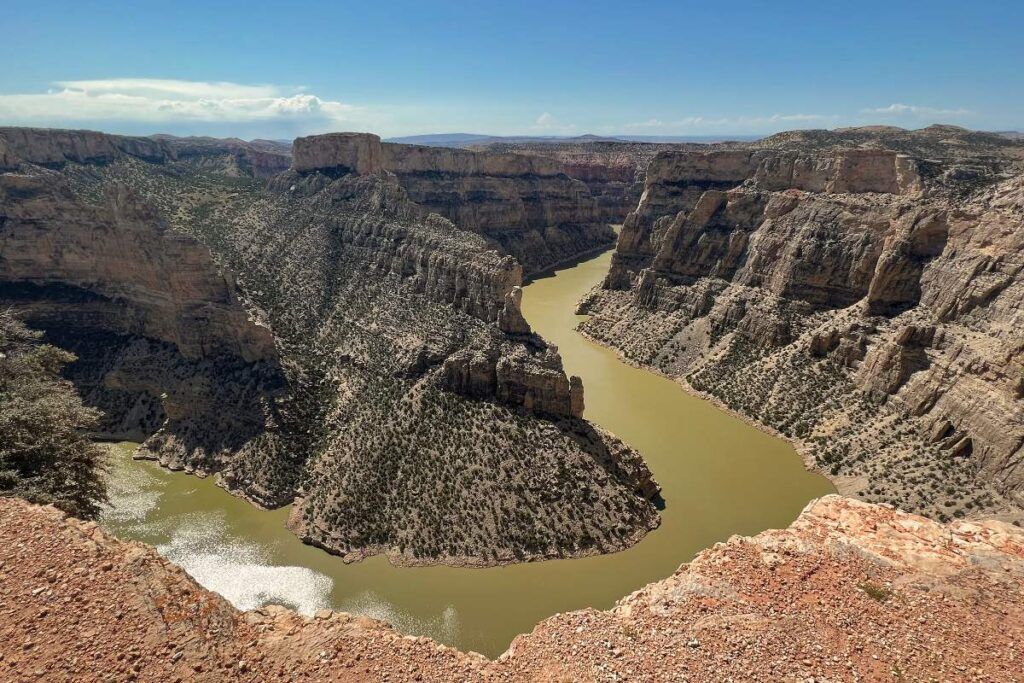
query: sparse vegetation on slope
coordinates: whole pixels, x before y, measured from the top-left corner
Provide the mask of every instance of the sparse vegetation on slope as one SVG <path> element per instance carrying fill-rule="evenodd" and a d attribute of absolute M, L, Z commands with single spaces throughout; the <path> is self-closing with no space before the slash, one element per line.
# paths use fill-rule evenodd
<path fill-rule="evenodd" d="M 669 151 L 652 161 L 643 201 L 625 223 L 608 279 L 580 305 L 591 317 L 581 325 L 586 334 L 621 351 L 629 359 L 685 381 L 696 390 L 795 441 L 809 465 L 832 477 L 840 490 L 945 520 L 991 513 L 1021 520 L 1024 506 L 1024 392 L 1019 315 L 1024 303 L 1024 145 L 995 135 L 935 126 L 915 132 L 888 128 L 783 133 L 754 143 L 713 146 L 704 151 Z"/>
<path fill-rule="evenodd" d="M 657 511 L 646 498 L 657 490 L 640 456 L 579 418 L 583 389 L 566 377 L 556 352 L 523 325 L 512 290 L 521 280 L 521 265 L 489 248 L 485 240 L 412 204 L 393 176 L 336 168 L 290 171 L 272 179 L 270 187 L 240 172 L 234 155 L 217 153 L 159 162 L 123 153 L 100 164 L 70 161 L 44 176 L 68 185 L 73 205 L 121 215 L 124 206 L 147 208 L 134 213 L 175 235 L 189 235 L 208 248 L 253 317 L 274 333 L 273 368 L 279 368 L 287 388 L 275 387 L 243 366 L 224 383 L 219 375 L 188 375 L 184 386 L 217 388 L 226 408 L 248 407 L 243 426 L 259 428 L 233 441 L 234 427 L 228 423 L 212 450 L 203 442 L 183 441 L 173 429 L 159 429 L 144 442 L 140 452 L 171 467 L 219 474 L 226 487 L 266 506 L 297 501 L 291 527 L 306 541 L 353 558 L 383 552 L 403 563 L 489 564 L 613 551 L 633 544 L 658 523 Z M 150 385 L 166 376 L 139 362 L 119 369 L 123 376 L 143 370 Z M 107 369 L 101 357 L 86 366 L 99 378 Z M 171 409 L 153 413 L 157 421 L 179 411 Z"/>

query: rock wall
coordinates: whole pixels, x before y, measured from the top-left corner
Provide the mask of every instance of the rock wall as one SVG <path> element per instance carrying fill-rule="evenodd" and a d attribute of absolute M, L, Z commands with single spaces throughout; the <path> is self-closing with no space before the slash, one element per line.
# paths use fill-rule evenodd
<path fill-rule="evenodd" d="M 611 611 L 588 609 L 555 615 L 516 639 L 505 654 L 493 661 L 398 632 L 373 619 L 323 609 L 310 619 L 278 606 L 240 613 L 143 544 L 123 542 L 54 510 L 0 498 L 0 532 L 9 542 L 0 546 L 0 604 L 10 605 L 0 616 L 0 657 L 9 669 L 48 679 L 99 680 L 111 677 L 147 680 L 387 680 L 534 681 L 587 680 L 881 680 L 913 676 L 923 680 L 1010 681 L 1019 679 L 1020 642 L 1024 635 L 1024 531 L 995 521 L 941 524 L 886 508 L 829 495 L 810 504 L 790 527 L 714 545 L 668 577 L 623 598 Z"/>
<path fill-rule="evenodd" d="M 503 253 L 510 254 L 522 263 L 528 275 L 615 241 L 614 234 L 601 217 L 586 185 L 567 176 L 563 167 L 555 161 L 534 156 L 477 152 L 457 149 L 383 143 L 375 136 L 341 133 L 297 139 L 295 170 L 302 173 L 340 168 L 363 173 L 378 172 L 383 169 L 393 173 L 414 202 L 453 221 L 459 227 L 482 235 Z"/>
<path fill-rule="evenodd" d="M 124 155 L 155 163 L 194 159 L 207 161 L 221 157 L 229 157 L 243 172 L 265 177 L 287 170 L 291 163 L 290 149 L 277 143 L 268 142 L 256 144 L 234 139 L 227 140 L 193 137 L 185 138 L 163 135 L 148 137 L 132 137 L 111 135 L 94 131 L 0 127 L 0 170 L 14 170 L 22 162 L 56 169 L 67 163 L 92 164 L 108 163 Z"/>
<path fill-rule="evenodd" d="M 625 142 L 615 141 L 567 141 L 563 142 L 506 142 L 494 143 L 481 147 L 482 150 L 498 153 L 525 154 L 553 160 L 562 165 L 566 174 L 586 184 L 597 204 L 598 214 L 603 221 L 620 225 L 636 207 L 643 192 L 648 164 L 658 152 L 675 149 L 697 149 L 703 145 Z"/>
<path fill-rule="evenodd" d="M 50 341 L 78 353 L 80 360 L 68 369 L 87 402 L 105 411 L 102 437 L 160 441 L 164 458 L 171 466 L 216 469 L 223 458 L 255 447 L 275 417 L 275 397 L 282 395 L 284 379 L 271 330 L 251 318 L 241 302 L 231 275 L 222 274 L 207 248 L 189 236 L 170 230 L 158 214 L 125 184 L 110 184 L 90 202 L 76 196 L 64 178 L 49 171 L 24 167 L 20 173 L 0 173 L 0 306 L 12 306 L 30 326 L 45 330 Z M 73 150 L 82 159 L 114 148 L 89 134 L 78 140 L 64 136 L 36 151 L 34 158 L 56 159 L 56 149 Z"/>
<path fill-rule="evenodd" d="M 987 511 L 1017 514 L 1024 497 L 1024 409 L 1019 388 L 1023 370 L 1020 325 L 1024 223 L 1018 150 L 994 143 L 998 158 L 972 134 L 942 130 L 909 134 L 891 149 L 810 144 L 816 137 L 783 135 L 779 141 L 702 153 L 666 152 L 652 161 L 643 199 L 625 223 L 607 280 L 581 307 L 594 316 L 582 325 L 585 332 L 622 350 L 629 357 L 671 375 L 798 441 L 811 463 L 833 477 L 842 489 L 944 518 Z M 878 137 L 849 133 L 841 141 L 852 139 L 879 144 Z M 895 143 L 900 136 L 888 131 L 883 139 Z"/>

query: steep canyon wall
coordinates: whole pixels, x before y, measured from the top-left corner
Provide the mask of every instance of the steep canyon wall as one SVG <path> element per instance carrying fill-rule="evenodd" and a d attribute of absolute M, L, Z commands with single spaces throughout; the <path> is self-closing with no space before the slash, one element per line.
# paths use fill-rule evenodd
<path fill-rule="evenodd" d="M 785 134 L 755 144 L 700 152 L 665 152 L 651 162 L 642 201 L 625 222 L 606 282 L 581 307 L 593 315 L 583 326 L 584 332 L 619 349 L 630 358 L 687 381 L 693 387 L 800 442 L 809 462 L 835 478 L 843 490 L 943 518 L 987 511 L 1017 514 L 1024 494 L 1024 435 L 1022 311 L 1024 307 L 1024 189 L 1020 146 L 957 129 L 940 127 L 913 132 L 885 130 Z"/>
<path fill-rule="evenodd" d="M 614 234 L 600 213 L 585 184 L 568 176 L 565 169 L 555 161 L 527 155 L 469 151 L 458 149 L 382 143 L 375 136 L 364 139 L 360 158 L 347 168 L 371 169 L 393 173 L 412 201 L 451 220 L 462 229 L 479 234 L 503 253 L 513 255 L 530 275 L 557 263 L 614 243 Z M 323 136 L 314 146 L 301 137 L 296 143 L 296 169 L 323 167 Z M 336 134 L 327 138 L 342 142 L 345 134 Z"/>

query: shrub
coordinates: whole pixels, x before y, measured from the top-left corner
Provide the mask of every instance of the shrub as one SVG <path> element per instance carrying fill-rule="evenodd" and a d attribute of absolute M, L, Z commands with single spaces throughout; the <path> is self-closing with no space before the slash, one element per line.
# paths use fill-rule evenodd
<path fill-rule="evenodd" d="M 89 439 L 88 430 L 96 426 L 100 412 L 85 406 L 71 384 L 60 376 L 61 368 L 76 359 L 73 354 L 41 342 L 41 334 L 29 329 L 9 312 L 0 310 L 0 495 L 16 495 L 38 504 L 53 504 L 69 513 L 82 518 L 95 518 L 106 499 L 105 478 L 105 450 Z"/>

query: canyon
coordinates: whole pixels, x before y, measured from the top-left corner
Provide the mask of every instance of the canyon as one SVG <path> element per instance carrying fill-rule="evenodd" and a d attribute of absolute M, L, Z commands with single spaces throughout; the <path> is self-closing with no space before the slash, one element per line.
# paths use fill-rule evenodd
<path fill-rule="evenodd" d="M 353 559 L 382 552 L 398 563 L 490 564 L 601 552 L 631 545 L 659 522 L 651 499 L 659 489 L 637 452 L 582 420 L 583 385 L 565 375 L 557 352 L 529 329 L 518 308 L 522 265 L 411 200 L 394 174 L 382 169 L 380 140 L 373 135 L 344 135 L 297 141 L 289 169 L 263 177 L 282 160 L 240 163 L 266 153 L 260 144 L 121 137 L 86 132 L 1 129 L 0 300 L 79 357 L 68 373 L 86 399 L 106 412 L 103 437 L 144 439 L 138 455 L 201 475 L 217 474 L 222 485 L 264 507 L 296 503 L 290 525 L 303 540 Z"/>
<path fill-rule="evenodd" d="M 625 221 L 607 278 L 579 307 L 591 316 L 580 328 L 585 334 L 620 351 L 627 359 L 671 376 L 726 407 L 796 441 L 809 465 L 829 475 L 842 491 L 943 519 L 990 513 L 1020 520 L 1024 491 L 1024 260 L 1024 146 L 1006 137 L 943 126 L 913 131 L 885 128 L 785 132 L 754 143 L 715 145 L 700 151 L 665 151 L 651 160 L 641 201 Z"/>
<path fill-rule="evenodd" d="M 789 527 L 729 538 L 605 610 L 566 611 L 545 619 L 492 660 L 398 632 L 383 622 L 325 609 L 307 617 L 277 605 L 241 613 L 143 544 L 125 541 L 55 510 L 0 497 L 0 565 L 0 665 L 27 679 L 224 680 L 575 680 L 868 679 L 1016 680 L 1024 605 L 1024 260 L 1024 141 L 937 125 L 915 132 L 885 127 L 783 133 L 754 142 L 667 146 L 605 142 L 504 144 L 471 151 L 383 143 L 373 134 L 338 133 L 276 142 L 167 137 L 133 138 L 85 132 L 0 128 L 0 302 L 80 359 L 67 372 L 86 402 L 105 411 L 100 438 L 142 441 L 136 456 L 204 477 L 261 507 L 278 508 L 299 540 L 353 561 L 383 554 L 392 564 L 476 567 L 625 551 L 660 525 L 661 488 L 638 451 L 584 417 L 584 387 L 556 346 L 533 331 L 523 304 L 524 278 L 602 248 L 615 238 L 609 224 L 625 216 L 605 278 L 578 303 L 584 336 L 758 427 L 794 442 L 807 467 L 828 476 L 844 495 L 814 499 Z M 672 530 L 699 497 L 697 481 L 687 501 L 666 490 Z"/>

